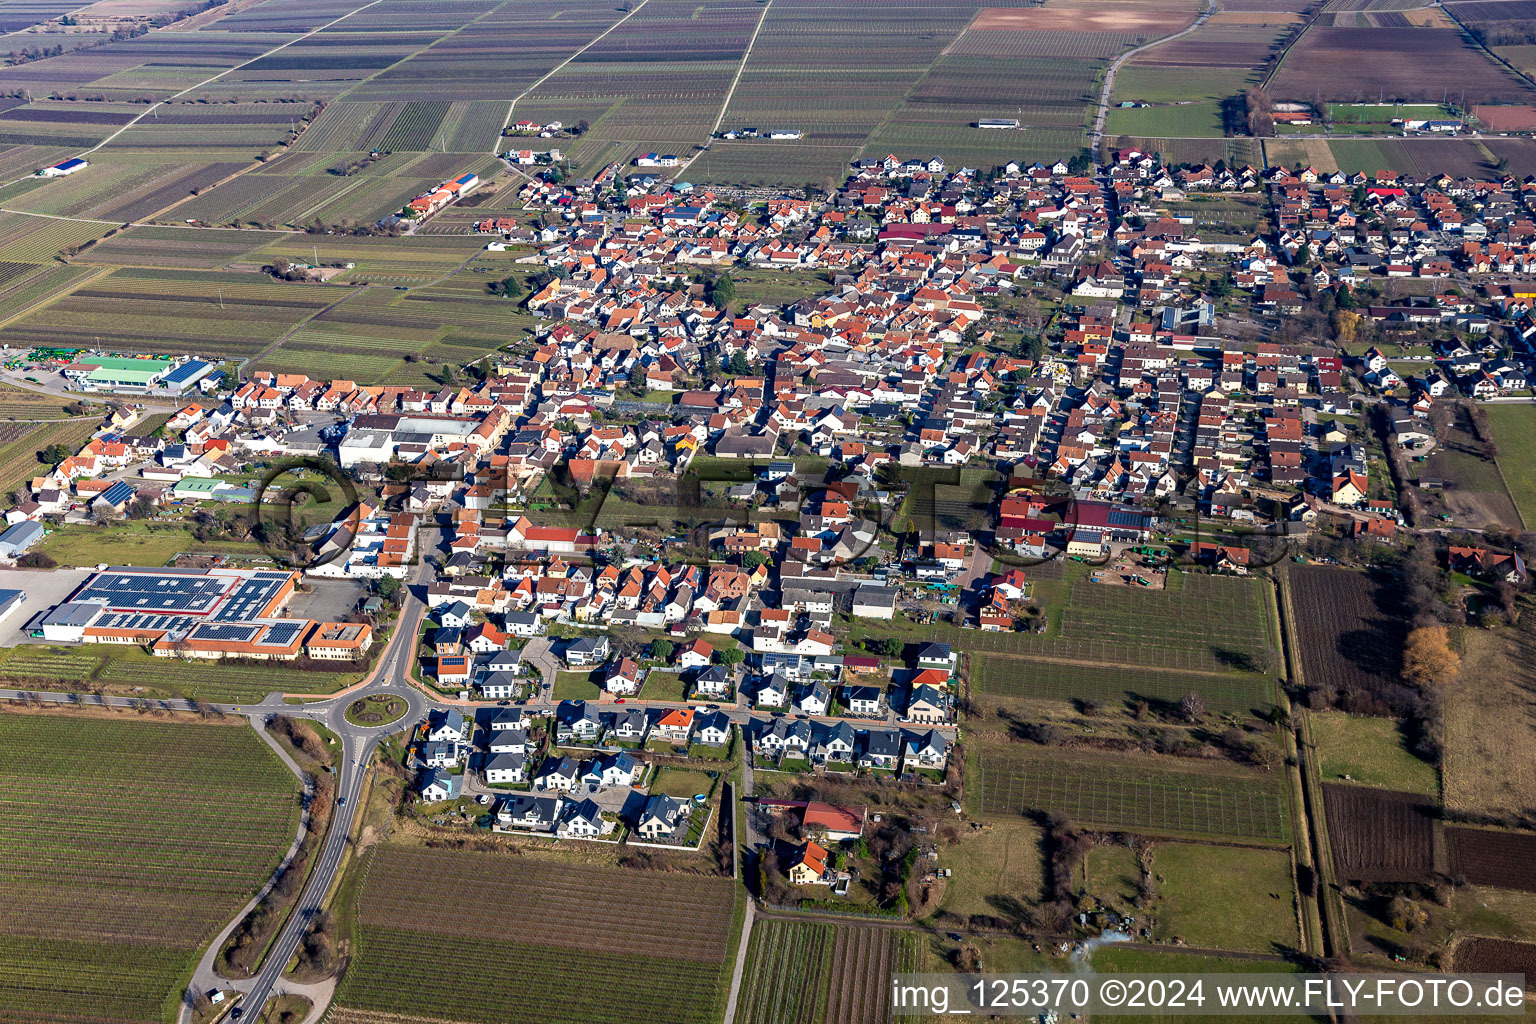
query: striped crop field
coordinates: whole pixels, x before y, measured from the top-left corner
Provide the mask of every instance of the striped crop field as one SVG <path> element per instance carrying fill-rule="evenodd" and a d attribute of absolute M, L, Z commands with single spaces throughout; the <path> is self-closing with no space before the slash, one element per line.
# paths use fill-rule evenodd
<path fill-rule="evenodd" d="M 298 822 L 297 781 L 246 726 L 150 721 L 127 714 L 117 721 L 60 714 L 0 715 L 0 740 L 9 754 L 0 764 L 0 848 L 6 864 L 6 897 L 0 901 L 0 1019 L 19 1023 L 68 1020 L 155 1022 L 171 1019 L 182 995 L 180 989 L 203 947 L 276 868 L 291 841 Z"/>
<path fill-rule="evenodd" d="M 738 896 L 731 879 L 540 861 L 489 854 L 384 845 L 371 855 L 352 919 L 353 954 L 336 995 L 330 1021 L 357 1024 L 406 1015 L 476 1024 L 585 1024 L 590 1021 L 655 1019 L 684 1024 L 702 1024 L 719 1020 L 731 969 Z M 455 901 L 442 901 L 445 890 L 456 894 Z"/>
<path fill-rule="evenodd" d="M 1105 830 L 1280 842 L 1287 839 L 1287 798 L 1283 773 L 1268 773 L 1226 765 L 1169 764 L 1162 760 L 1090 752 L 1031 749 L 1014 744 L 980 748 L 973 760 L 966 794 L 973 814 L 1013 816 L 1032 811 L 1064 813 L 1085 826 Z"/>

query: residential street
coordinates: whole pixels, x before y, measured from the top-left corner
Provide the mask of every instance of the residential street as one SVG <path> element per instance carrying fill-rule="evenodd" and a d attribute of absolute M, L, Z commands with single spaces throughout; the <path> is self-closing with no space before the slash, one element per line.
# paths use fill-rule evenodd
<path fill-rule="evenodd" d="M 235 981 L 216 979 L 208 969 L 229 928 L 224 929 L 206 953 L 193 983 L 204 990 L 215 987 L 241 992 L 237 1005 L 242 1020 L 254 1020 L 270 996 L 291 986 L 282 977 L 315 915 L 322 909 L 343 862 L 368 764 L 379 742 L 390 734 L 414 727 L 434 709 L 496 706 L 492 703 L 449 700 L 427 695 L 409 679 L 426 610 L 424 597 L 435 572 L 425 562 L 411 585 L 387 648 L 372 676 L 357 686 L 326 698 L 302 704 L 286 704 L 283 693 L 274 692 L 256 704 L 209 704 L 178 698 L 138 698 L 77 693 L 0 689 L 0 699 L 19 700 L 25 695 L 47 703 L 195 712 L 206 710 L 245 717 L 263 735 L 265 718 L 279 714 L 318 721 L 341 738 L 343 748 L 336 768 L 338 805 L 333 808 L 323 847 L 298 902 L 253 980 Z M 375 727 L 356 726 L 345 719 L 345 708 L 360 696 L 385 693 L 407 701 L 407 714 L 390 725 Z M 551 697 L 554 678 L 561 665 L 548 638 L 539 638 L 528 644 L 528 659 L 543 675 L 542 697 L 519 705 L 531 716 L 552 715 L 558 705 Z M 721 707 L 730 721 L 744 728 L 754 720 L 769 721 L 789 713 L 756 711 L 726 705 Z M 696 706 L 696 702 L 675 702 L 628 699 L 624 705 L 643 709 Z M 754 850 L 761 840 L 749 805 L 742 851 Z M 752 771 L 749 757 L 744 765 L 742 799 L 752 797 Z M 856 728 L 902 728 L 889 719 L 886 723 L 854 722 Z M 328 986 L 302 986 L 305 993 L 328 995 Z M 937 730 L 953 742 L 956 729 L 947 725 Z M 190 1020 L 190 1003 L 183 1006 L 182 1022 Z M 318 1003 L 310 1020 L 317 1020 L 324 1007 Z M 249 905 L 229 923 L 231 927 L 244 917 Z M 813 721 L 840 721 L 844 719 L 817 716 Z"/>

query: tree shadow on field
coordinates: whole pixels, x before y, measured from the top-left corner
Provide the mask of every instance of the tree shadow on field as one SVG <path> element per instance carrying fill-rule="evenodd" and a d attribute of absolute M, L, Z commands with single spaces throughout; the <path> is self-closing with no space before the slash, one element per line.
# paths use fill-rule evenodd
<path fill-rule="evenodd" d="M 1265 666 L 1261 665 L 1260 661 L 1248 653 L 1214 645 L 1211 647 L 1213 659 L 1220 665 L 1229 670 L 1243 672 L 1260 672 L 1265 670 Z"/>

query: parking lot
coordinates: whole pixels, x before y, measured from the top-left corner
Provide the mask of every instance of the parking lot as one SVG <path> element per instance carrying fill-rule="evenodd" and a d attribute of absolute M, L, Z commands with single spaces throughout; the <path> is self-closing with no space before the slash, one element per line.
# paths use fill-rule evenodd
<path fill-rule="evenodd" d="M 12 647 L 22 643 L 35 642 L 25 634 L 29 623 L 40 618 L 55 605 L 67 599 L 91 574 L 93 570 L 60 568 L 49 570 L 0 568 L 0 589 L 22 590 L 27 598 L 20 608 L 0 623 L 0 647 Z"/>

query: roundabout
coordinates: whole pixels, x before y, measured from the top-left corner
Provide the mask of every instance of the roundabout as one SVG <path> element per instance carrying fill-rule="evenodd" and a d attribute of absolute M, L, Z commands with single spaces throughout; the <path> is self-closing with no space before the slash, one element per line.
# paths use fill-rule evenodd
<path fill-rule="evenodd" d="M 404 696 L 388 693 L 375 693 L 352 700 L 345 706 L 344 719 L 350 725 L 368 729 L 385 727 L 397 722 L 409 713 L 410 703 Z"/>

